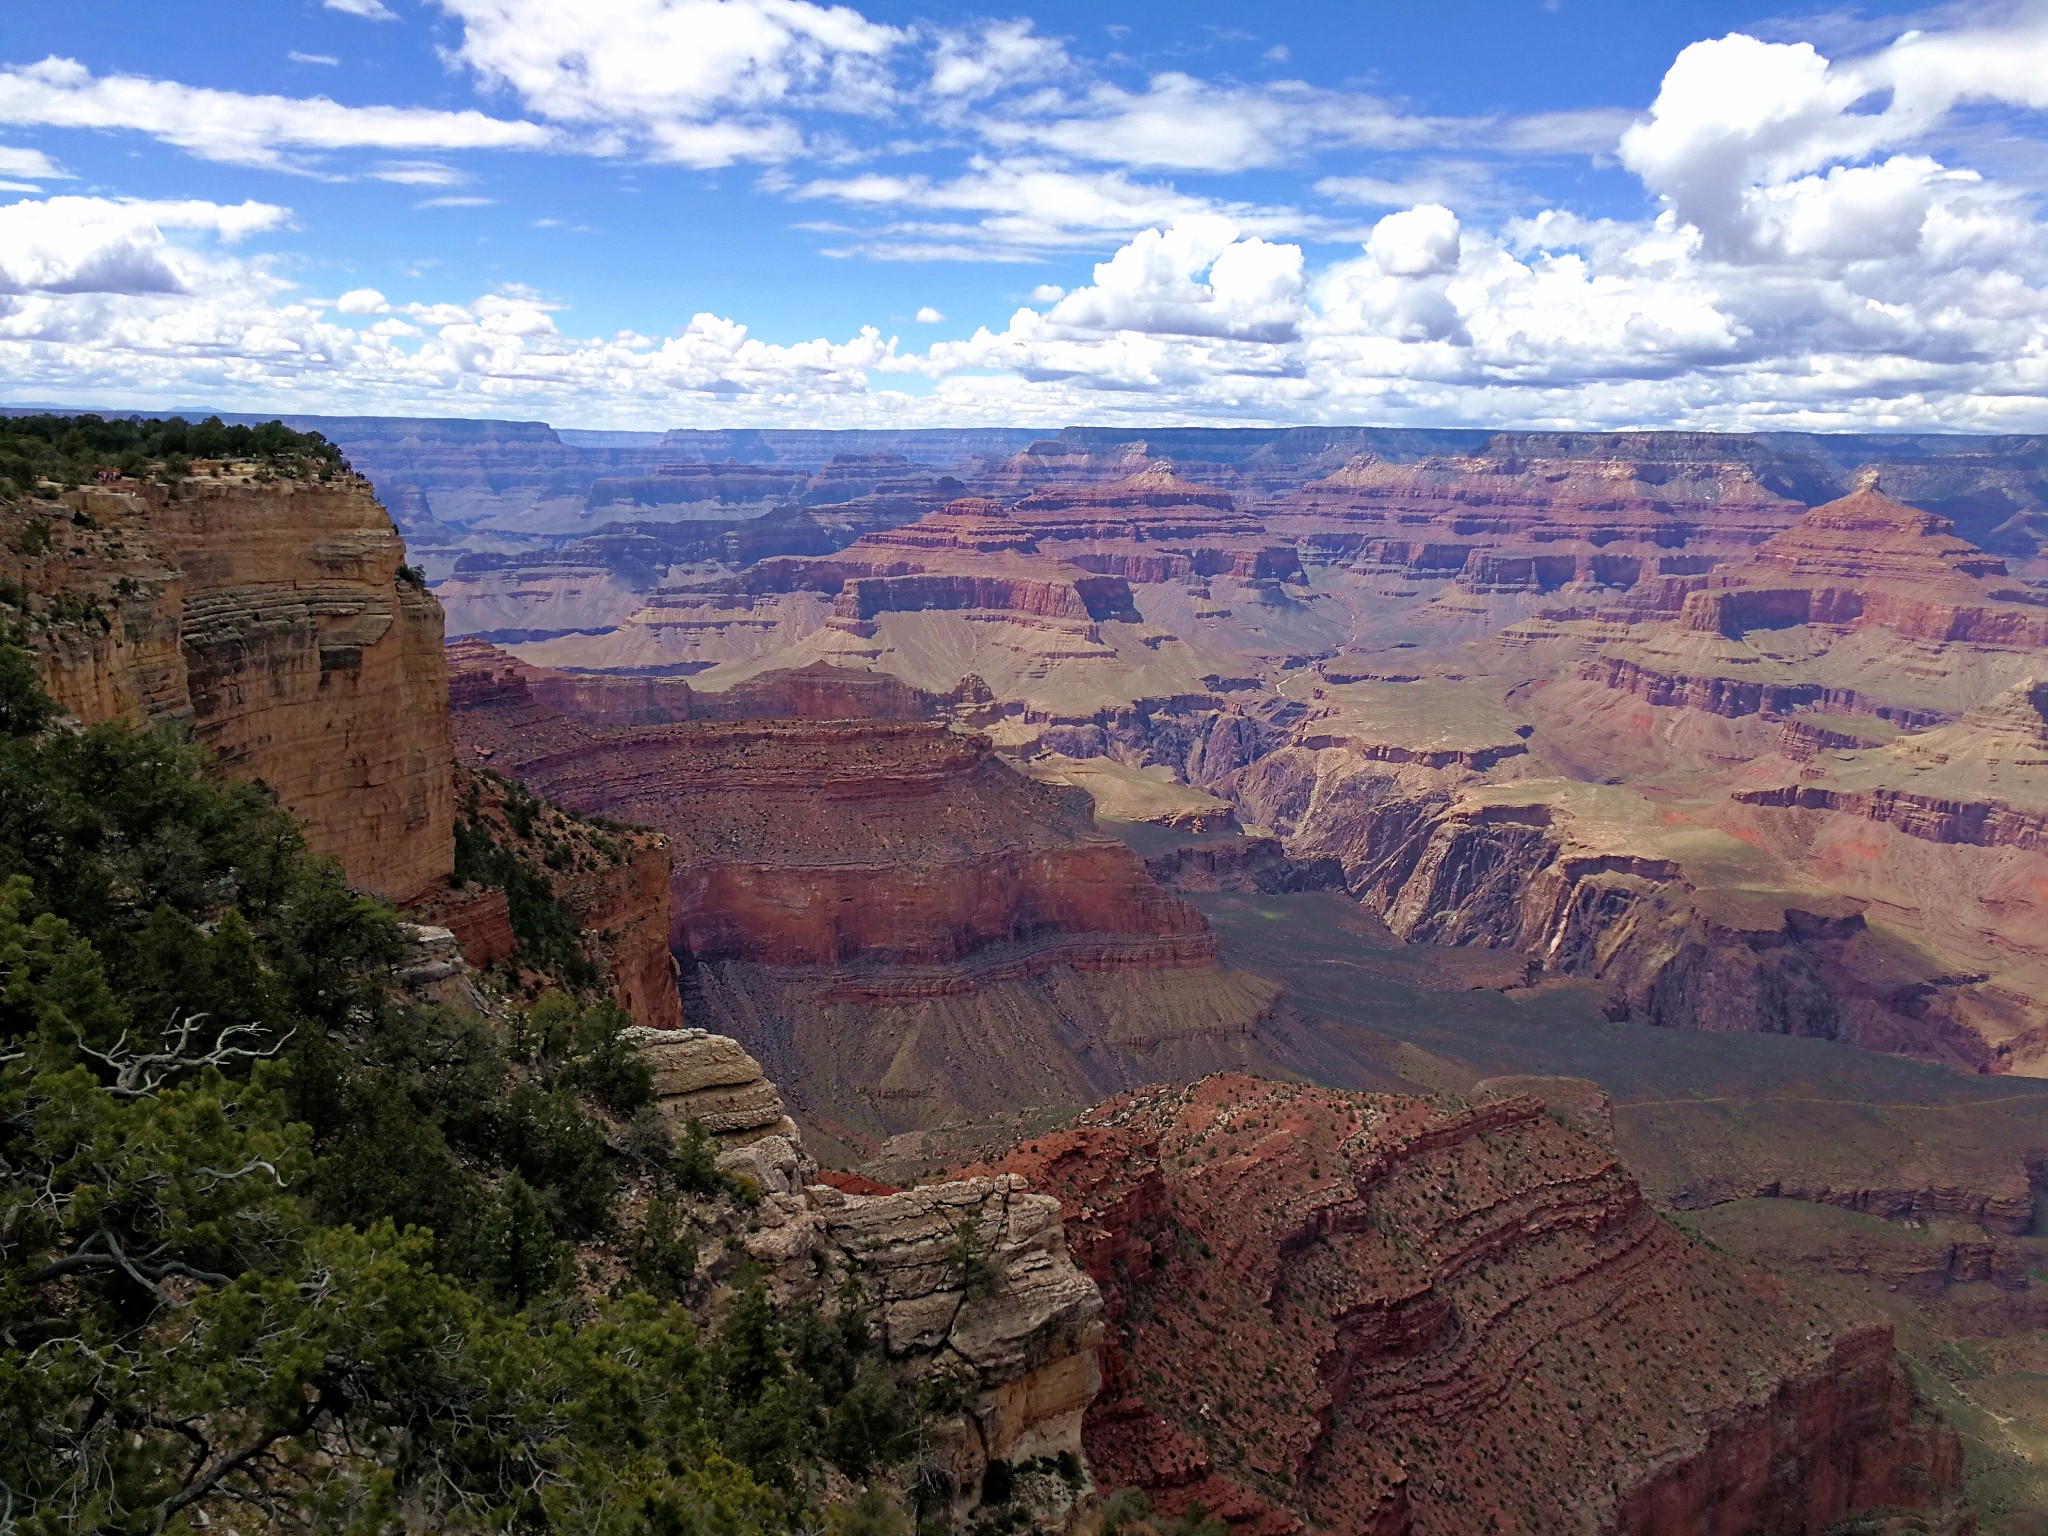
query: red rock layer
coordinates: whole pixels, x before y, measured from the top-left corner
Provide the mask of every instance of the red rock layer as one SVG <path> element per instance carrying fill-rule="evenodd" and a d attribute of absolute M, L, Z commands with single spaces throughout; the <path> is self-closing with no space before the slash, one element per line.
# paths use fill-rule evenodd
<path fill-rule="evenodd" d="M 503 781 L 458 768 L 455 783 L 466 821 L 482 827 L 544 878 L 581 933 L 583 951 L 597 968 L 605 993 L 640 1026 L 675 1030 L 684 1026 L 675 962 L 668 945 L 672 905 L 667 844 L 655 835 L 587 824 L 547 807 L 522 836 L 506 813 Z M 484 969 L 518 960 L 518 947 L 504 890 L 467 885 L 446 888 L 413 905 L 413 917 L 451 929 L 469 965 Z"/>
<path fill-rule="evenodd" d="M 1574 584 L 1647 589 L 1668 578 L 1696 577 L 1720 561 L 1740 558 L 1791 523 L 1799 507 L 1766 488 L 1748 468 L 1703 444 L 1695 456 L 1629 458 L 1626 436 L 1603 441 L 1601 457 L 1569 452 L 1571 443 L 1558 443 L 1555 456 L 1531 456 L 1508 445 L 1476 455 L 1437 455 L 1398 465 L 1364 453 L 1336 473 L 1286 495 L 1265 514 L 1269 528 L 1294 540 L 1311 559 L 1427 579 L 1455 578 L 1479 591 L 1547 591 Z"/>
<path fill-rule="evenodd" d="M 456 732 L 467 760 L 487 763 L 567 808 L 653 827 L 670 838 L 675 899 L 671 943 L 694 956 L 788 966 L 877 962 L 900 966 L 950 965 L 991 944 L 1059 945 L 1061 962 L 1093 969 L 1212 966 L 1216 943 L 1196 909 L 1158 889 L 1126 845 L 1095 832 L 1087 795 L 1026 780 L 997 758 L 985 740 L 924 720 L 728 720 L 627 728 L 596 727 L 541 705 L 530 688 L 464 685 L 457 688 Z M 793 675 L 824 699 L 838 695 L 830 680 L 810 671 Z"/>
<path fill-rule="evenodd" d="M 1139 621 L 1129 584 L 1227 574 L 1248 580 L 1301 580 L 1300 561 L 1290 546 L 1271 540 L 1257 517 L 1236 510 L 1228 493 L 1186 483 L 1159 467 L 1107 485 L 1042 489 L 1007 506 L 993 500 L 963 499 L 905 526 L 869 532 L 837 554 L 816 559 L 764 562 L 752 580 L 782 590 L 836 590 L 838 617 L 860 623 L 889 612 L 975 609 L 1073 621 Z"/>
<path fill-rule="evenodd" d="M 2012 648 L 2048 647 L 2048 608 L 2021 599 L 2020 589 L 1988 580 L 2006 575 L 2005 563 L 1953 535 L 1953 523 L 1865 488 L 1810 511 L 1800 523 L 1761 545 L 1750 564 L 1719 573 L 1685 599 L 1680 621 L 1688 628 L 1738 636 L 1752 629 L 1817 624 L 1856 628 L 1877 624 L 1911 638 Z"/>
<path fill-rule="evenodd" d="M 1071 1251 L 1105 1293 L 1104 1385 L 1084 1424 L 1084 1442 L 1100 1485 L 1139 1484 L 1168 1512 L 1198 1503 L 1263 1536 L 1302 1528 L 1426 1536 L 1573 1531 L 1635 1533 L 1814 1530 L 1872 1508 L 1942 1506 L 1956 1493 L 1958 1442 L 1918 1413 L 1881 1318 L 1832 1315 L 1767 1272 L 1720 1257 L 1653 1215 L 1609 1149 L 1557 1124 L 1529 1097 L 1461 1107 L 1225 1077 L 1112 1099 L 1069 1129 L 1034 1139 L 996 1165 L 1061 1198 Z"/>
<path fill-rule="evenodd" d="M 21 555 L 10 527 L 4 575 L 37 593 L 69 592 L 97 603 L 108 622 L 57 626 L 35 636 L 47 686 L 65 709 L 83 722 L 184 720 L 234 777 L 262 780 L 303 824 L 313 850 L 337 857 L 357 886 L 399 900 L 431 887 L 447 875 L 453 856 L 451 769 L 441 611 L 431 596 L 400 576 L 405 546 L 365 480 L 348 477 L 329 483 L 194 480 L 175 489 L 132 481 L 66 494 L 63 516 L 52 521 L 31 507 L 7 515 L 10 524 L 33 519 L 52 529 L 52 547 L 43 557 Z"/>
<path fill-rule="evenodd" d="M 856 722 L 723 723 L 666 728 L 522 763 L 521 775 L 548 798 L 655 826 L 673 837 L 676 863 L 676 946 L 697 955 L 788 965 L 873 960 L 915 964 L 954 961 L 989 943 L 1025 941 L 1053 933 L 1152 935 L 1195 940 L 1188 964 L 1214 961 L 1213 943 L 1194 909 L 1156 890 L 1125 845 L 1088 830 L 1085 803 L 1014 774 L 983 742 L 934 723 Z"/>
<path fill-rule="evenodd" d="M 1767 541 L 1756 551 L 1755 564 L 1799 576 L 1956 585 L 1976 578 L 2007 575 L 2006 564 L 1955 535 L 1952 521 L 1893 500 L 1872 485 L 1810 510 L 1797 524 Z"/>
<path fill-rule="evenodd" d="M 1181 480 L 1168 466 L 1156 465 L 1109 484 L 1043 487 L 1019 499 L 1009 510 L 1009 518 L 1042 540 L 1132 540 L 1149 542 L 1258 537 L 1265 531 L 1257 517 L 1237 511 L 1229 492 Z"/>

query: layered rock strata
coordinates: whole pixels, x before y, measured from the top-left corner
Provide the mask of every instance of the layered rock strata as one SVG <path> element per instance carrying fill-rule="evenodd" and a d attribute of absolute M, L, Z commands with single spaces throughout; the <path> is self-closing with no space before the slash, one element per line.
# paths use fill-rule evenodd
<path fill-rule="evenodd" d="M 763 1073 L 760 1065 L 736 1040 L 697 1028 L 634 1028 L 625 1037 L 650 1069 L 658 1109 L 678 1130 L 695 1120 L 728 1151 L 770 1137 L 780 1137 L 793 1144 L 801 1143 L 800 1132 L 785 1111 L 779 1092 Z"/>
<path fill-rule="evenodd" d="M 1819 624 L 1851 629 L 1875 625 L 1912 639 L 2026 649 L 2048 646 L 2048 604 L 2009 581 L 2005 562 L 1955 536 L 1953 522 L 1887 497 L 1871 483 L 1845 497 L 1811 509 L 1797 524 L 1760 545 L 1751 562 L 1716 575 L 1685 599 L 1680 621 L 1685 627 L 1737 637 L 1753 629 Z"/>
<path fill-rule="evenodd" d="M 1153 1076 L 1258 1060 L 1249 1034 L 1274 1001 L 1272 984 L 1219 968 L 1214 935 L 1192 906 L 1159 888 L 1126 845 L 1095 830 L 1087 794 L 1020 776 L 980 738 L 923 715 L 960 706 L 869 675 L 804 671 L 761 677 L 724 695 L 693 695 L 681 722 L 623 727 L 585 723 L 617 717 L 604 692 L 641 687 L 620 679 L 558 684 L 472 645 L 458 658 L 456 727 L 464 753 L 569 808 L 651 826 L 667 838 L 674 898 L 671 944 L 685 961 L 694 1017 L 737 1035 L 771 1062 L 804 1116 L 852 1149 L 871 1151 L 894 1132 L 1050 1104 L 1063 1112 Z M 870 705 L 889 718 L 751 718 L 753 708 L 840 710 Z M 732 717 L 694 719 L 700 703 Z"/>
<path fill-rule="evenodd" d="M 453 813 L 441 609 L 405 568 L 405 548 L 366 480 L 347 475 L 326 483 L 227 475 L 168 486 L 119 479 L 1 513 L 0 576 L 26 593 L 45 686 L 81 722 L 186 723 L 232 776 L 263 781 L 299 820 L 313 849 L 339 858 L 354 883 L 383 896 L 405 899 L 437 885 L 451 867 Z"/>
<path fill-rule="evenodd" d="M 1199 1504 L 1245 1531 L 1338 1530 L 1413 1533 L 1816 1530 L 1870 1509 L 1920 1509 L 1946 1519 L 1960 1477 L 1957 1441 L 1919 1411 L 1881 1318 L 1834 1311 L 1763 1271 L 1719 1257 L 1654 1216 L 1608 1148 L 1560 1125 L 1524 1096 L 1464 1107 L 1223 1078 L 1126 1096 L 1021 1146 L 997 1166 L 1060 1196 L 1074 1253 L 1102 1287 L 1108 1321 L 1102 1388 L 1082 1431 L 1098 1483 L 1137 1483 L 1169 1512 Z"/>
<path fill-rule="evenodd" d="M 946 964 L 988 944 L 1082 936 L 1146 940 L 1160 967 L 1212 964 L 1214 941 L 1193 909 L 1157 890 L 1124 845 L 1093 830 L 1087 796 L 1032 782 L 1005 766 L 984 741 L 935 721 L 891 719 L 740 719 L 629 727 L 594 726 L 541 702 L 526 671 L 509 675 L 489 661 L 484 683 L 459 680 L 457 723 L 464 751 L 574 811 L 612 815 L 662 831 L 670 840 L 678 901 L 673 939 L 691 955 L 801 965 L 873 960 L 906 964 Z"/>
<path fill-rule="evenodd" d="M 1574 440 L 1499 438 L 1480 454 L 1427 456 L 1412 462 L 1395 462 L 1367 452 L 1332 475 L 1304 484 L 1268 513 L 1268 527 L 1296 540 L 1310 561 L 1428 581 L 1454 580 L 1476 593 L 1550 592 L 1570 586 L 1653 591 L 1670 578 L 1693 578 L 1723 560 L 1737 559 L 1790 524 L 1800 508 L 1714 439 L 1676 435 Z"/>
<path fill-rule="evenodd" d="M 1738 803 L 1842 813 L 1892 827 L 1925 842 L 2048 853 L 2048 683 L 2028 679 L 1986 704 L 1969 711 L 1955 724 L 1897 738 L 1885 745 L 1845 742 L 1832 751 L 1807 753 L 1807 777 L 1789 786 L 1735 791 Z"/>
<path fill-rule="evenodd" d="M 1830 890 L 1765 850 L 1709 823 L 1679 820 L 1634 791 L 1533 778 L 1499 782 L 1292 748 L 1266 756 L 1243 775 L 1240 792 L 1249 810 L 1283 829 L 1295 859 L 1336 858 L 1348 889 L 1405 941 L 1516 949 L 1540 972 L 1598 983 L 1608 1016 L 1665 1026 L 1814 1036 L 1948 1063 L 1967 1071 L 2032 1070 L 2045 1042 L 2041 1012 L 1979 971 L 1954 971 L 1865 921 L 1866 894 Z"/>

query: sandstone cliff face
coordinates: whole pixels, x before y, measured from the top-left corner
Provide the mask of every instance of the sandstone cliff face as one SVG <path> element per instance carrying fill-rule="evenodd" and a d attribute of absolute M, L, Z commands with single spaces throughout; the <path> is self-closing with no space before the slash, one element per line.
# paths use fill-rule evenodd
<path fill-rule="evenodd" d="M 67 592 L 94 613 L 46 629 L 35 638 L 48 689 L 81 721 L 187 722 L 233 776 L 262 780 L 303 823 L 312 848 L 338 857 L 355 883 L 401 900 L 433 887 L 451 868 L 453 811 L 440 609 L 425 591 L 400 576 L 405 549 L 366 481 L 351 476 L 334 482 L 191 480 L 176 489 L 130 481 L 66 494 L 62 508 L 35 505 L 10 515 L 6 578 L 47 599 Z M 49 529 L 51 547 L 41 556 L 16 555 L 19 532 L 32 522 Z"/>
<path fill-rule="evenodd" d="M 556 880 L 557 892 L 583 936 L 584 945 L 597 953 L 610 997 L 637 1023 L 659 1029 L 681 1028 L 683 1021 L 675 961 L 668 944 L 672 922 L 669 853 L 659 838 L 635 837 L 622 863 L 606 868 L 572 872 Z"/>
<path fill-rule="evenodd" d="M 1834 1314 L 1762 1271 L 1718 1257 L 1652 1215 L 1608 1148 L 1562 1127 L 1527 1097 L 1461 1107 L 1222 1078 L 1126 1096 L 1021 1146 L 998 1166 L 1060 1196 L 1074 1252 L 1102 1287 L 1108 1321 L 1101 1392 L 1082 1431 L 1099 1484 L 1138 1483 L 1169 1511 L 1199 1502 L 1243 1531 L 1612 1532 L 1815 1530 L 1873 1507 L 1944 1507 L 1960 1476 L 1955 1438 L 1922 1416 L 1891 1350 L 1889 1326 L 1875 1317 Z"/>
<path fill-rule="evenodd" d="M 541 702 L 527 674 L 490 670 L 481 684 L 466 666 L 456 690 L 463 750 L 575 811 L 612 815 L 657 829 L 670 838 L 677 901 L 673 941 L 692 955 L 797 965 L 873 960 L 920 965 L 958 960 L 985 945 L 1078 934 L 1153 940 L 1162 966 L 1212 962 L 1214 943 L 1197 913 L 1154 886 L 1128 848 L 1092 830 L 1086 796 L 1026 780 L 995 758 L 986 741 L 922 719 L 712 720 L 628 728 L 588 726 L 591 710 L 564 695 L 569 714 Z M 788 686 L 808 697 L 844 702 L 877 690 L 825 689 L 817 674 L 797 674 Z"/>

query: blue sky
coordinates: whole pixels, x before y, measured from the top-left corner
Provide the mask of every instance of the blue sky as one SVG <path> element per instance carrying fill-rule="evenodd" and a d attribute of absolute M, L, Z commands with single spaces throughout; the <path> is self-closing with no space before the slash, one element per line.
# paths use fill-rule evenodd
<path fill-rule="evenodd" d="M 308 0 L 66 4 L 14 0 L 0 26 L 0 400 L 540 417 L 574 426 L 1353 421 L 1524 425 L 2048 428 L 2048 247 L 2038 215 L 2048 88 L 2048 0 L 1787 13 L 1767 6 L 1550 0 L 1285 5 L 1062 3 L 984 10 L 795 0 Z"/>

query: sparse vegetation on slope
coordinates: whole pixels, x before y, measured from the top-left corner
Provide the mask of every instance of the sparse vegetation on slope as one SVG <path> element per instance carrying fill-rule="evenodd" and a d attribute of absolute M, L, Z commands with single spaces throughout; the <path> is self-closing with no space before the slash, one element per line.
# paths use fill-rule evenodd
<path fill-rule="evenodd" d="M 916 1448 L 926 1403 L 870 1342 L 860 1297 L 778 1311 L 756 1283 L 714 1308 L 697 1243 L 745 1210 L 695 1134 L 677 1144 L 647 1111 L 647 1074 L 618 1038 L 624 1015 L 556 993 L 481 1017 L 414 999 L 393 980 L 406 937 L 392 909 L 353 893 L 259 788 L 216 782 L 203 753 L 161 732 L 58 729 L 22 652 L 0 646 L 0 1263 L 0 1523 L 28 1532 L 385 1531 L 397 1529 L 761 1533 L 817 1524 L 820 1506 Z"/>

